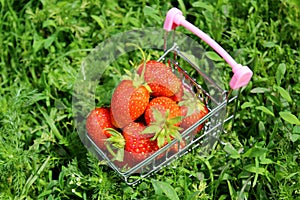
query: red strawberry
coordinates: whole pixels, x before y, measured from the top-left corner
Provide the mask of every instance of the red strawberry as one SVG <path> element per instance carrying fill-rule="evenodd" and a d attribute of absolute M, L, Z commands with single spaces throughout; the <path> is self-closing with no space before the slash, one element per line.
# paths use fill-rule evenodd
<path fill-rule="evenodd" d="M 146 124 L 148 125 L 151 123 L 156 121 L 156 120 L 153 114 L 153 110 L 152 109 L 154 108 L 158 110 L 165 115 L 165 113 L 168 109 L 170 111 L 168 118 L 178 117 L 181 116 L 181 112 L 180 108 L 175 101 L 174 102 L 171 98 L 165 97 L 156 97 L 150 101 L 146 109 L 144 117 L 145 117 Z"/>
<path fill-rule="evenodd" d="M 103 107 L 101 108 L 97 108 L 91 111 L 88 116 L 86 122 L 86 129 L 90 137 L 95 143 L 98 146 L 102 149 L 104 149 L 104 141 L 112 135 L 106 130 L 104 129 L 108 128 L 112 128 L 114 127 L 111 122 L 110 113 L 110 112 L 109 108 L 105 108 Z"/>
<path fill-rule="evenodd" d="M 149 102 L 150 94 L 146 87 L 142 85 L 135 87 L 133 80 L 123 80 L 116 88 L 112 96 L 111 103 L 111 110 L 114 121 L 116 127 L 120 128 L 124 127 L 135 120 L 143 114 Z"/>
<path fill-rule="evenodd" d="M 155 135 L 151 134 L 142 134 L 142 133 L 146 127 L 141 123 L 133 122 L 126 126 L 123 130 L 123 135 L 125 139 L 126 143 L 125 144 L 125 151 L 127 151 L 130 155 L 131 153 L 132 162 L 137 163 L 138 163 L 145 159 L 155 151 L 158 150 L 157 142 L 156 141 L 152 141 L 151 138 Z"/>
<path fill-rule="evenodd" d="M 160 148 L 165 145 L 169 142 L 174 138 L 181 140 L 181 137 L 179 132 L 180 128 L 179 126 L 181 121 L 181 112 L 180 108 L 176 103 L 176 102 L 171 99 L 167 97 L 157 97 L 152 99 L 148 105 L 144 115 L 146 123 L 149 125 L 142 133 L 153 133 L 155 134 L 153 138 L 154 140 L 157 139 L 157 143 Z"/>
<path fill-rule="evenodd" d="M 181 126 L 183 129 L 184 130 L 188 128 L 205 116 L 209 111 L 207 108 L 193 92 L 186 90 L 185 89 L 185 93 L 183 99 L 179 104 L 181 107 L 181 112 L 184 117 L 181 123 Z M 195 134 L 197 133 L 203 128 L 204 124 L 205 123 L 201 123 L 193 132 Z"/>
<path fill-rule="evenodd" d="M 184 106 L 181 107 L 182 111 L 182 115 L 184 115 L 185 116 L 182 121 L 181 126 L 184 130 L 186 129 L 198 121 L 202 118 L 209 112 L 206 106 L 204 106 L 200 101 L 198 107 L 199 108 L 196 108 L 194 112 L 192 114 L 188 115 L 187 114 L 188 107 Z M 198 133 L 203 128 L 204 124 L 205 123 L 201 123 L 193 132 L 194 134 Z"/>
<path fill-rule="evenodd" d="M 183 150 L 181 149 L 185 148 L 186 144 L 186 141 L 182 140 L 183 141 L 177 142 L 173 145 L 171 147 L 169 150 L 169 153 L 174 154 L 179 152 L 177 151 Z"/>
<path fill-rule="evenodd" d="M 111 123 L 112 123 L 114 127 L 118 127 L 118 126 L 112 114 L 112 112 L 110 112 Z"/>
<path fill-rule="evenodd" d="M 116 162 L 119 166 L 124 166 L 133 167 L 138 163 L 142 161 L 155 152 L 158 148 L 156 141 L 152 141 L 153 134 L 143 134 L 145 127 L 144 123 L 136 122 L 131 122 L 123 129 L 122 134 L 113 129 L 108 129 L 112 135 L 107 141 L 112 145 L 108 146 L 110 152 L 114 155 Z"/>
<path fill-rule="evenodd" d="M 171 68 L 166 66 L 164 63 L 151 60 L 152 61 L 148 61 L 145 65 L 141 64 L 137 71 L 139 75 L 144 75 L 144 79 L 148 84 L 152 91 L 152 96 L 164 96 L 169 97 L 179 92 L 181 84 L 181 80 L 174 74 L 172 73 Z"/>
<path fill-rule="evenodd" d="M 184 91 L 183 86 L 184 88 L 183 84 L 181 84 L 180 89 L 179 91 L 172 96 L 170 97 L 173 101 L 177 102 L 181 101 L 184 94 L 183 89 Z"/>

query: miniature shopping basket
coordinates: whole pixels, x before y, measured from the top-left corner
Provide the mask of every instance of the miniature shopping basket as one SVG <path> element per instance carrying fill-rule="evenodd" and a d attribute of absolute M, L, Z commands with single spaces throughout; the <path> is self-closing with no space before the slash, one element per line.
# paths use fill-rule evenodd
<path fill-rule="evenodd" d="M 164 30 L 158 29 L 151 29 L 140 31 L 133 31 L 120 34 L 100 45 L 92 52 L 83 63 L 76 83 L 73 98 L 73 109 L 76 120 L 76 124 L 80 138 L 87 149 L 95 154 L 98 159 L 106 163 L 130 185 L 138 183 L 142 179 L 164 167 L 172 161 L 189 152 L 189 150 L 199 147 L 205 149 L 211 148 L 218 140 L 219 136 L 223 131 L 223 124 L 227 121 L 234 117 L 232 112 L 228 114 L 227 105 L 236 99 L 236 94 L 229 98 L 230 91 L 236 91 L 240 88 L 247 85 L 252 76 L 252 72 L 247 66 L 243 66 L 239 64 L 217 43 L 206 34 L 190 23 L 182 16 L 182 12 L 176 8 L 172 8 L 167 14 L 164 26 Z M 113 79 L 111 76 L 112 71 L 106 73 L 106 66 L 110 66 L 126 53 L 131 53 L 137 46 L 150 49 L 155 49 L 159 52 L 163 52 L 157 57 L 158 61 L 163 62 L 172 67 L 172 71 L 186 84 L 196 93 L 198 98 L 208 107 L 209 113 L 200 120 L 182 132 L 182 138 L 186 143 L 182 146 L 180 141 L 174 139 L 170 142 L 141 162 L 128 168 L 120 167 L 117 162 L 112 159 L 106 151 L 97 146 L 87 133 L 85 127 L 85 121 L 88 114 L 92 109 L 96 107 L 97 91 L 102 93 L 106 91 L 101 90 L 101 85 L 108 83 Z M 225 84 L 223 75 L 229 71 L 224 71 L 209 58 L 199 43 L 187 36 L 174 30 L 177 26 L 182 26 L 193 33 L 201 39 L 201 41 L 208 45 L 216 52 L 231 66 L 233 74 L 229 84 L 230 88 Z M 192 132 L 201 124 L 205 123 L 204 129 L 195 138 Z M 102 100 L 109 100 L 109 91 L 108 96 Z M 178 150 L 175 152 L 169 150 L 174 148 Z M 130 43 L 136 45 L 127 45 Z"/>

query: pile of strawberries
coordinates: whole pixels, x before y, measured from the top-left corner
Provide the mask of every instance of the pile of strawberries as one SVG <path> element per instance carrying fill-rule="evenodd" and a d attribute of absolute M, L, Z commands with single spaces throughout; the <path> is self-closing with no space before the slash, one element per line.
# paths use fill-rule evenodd
<path fill-rule="evenodd" d="M 208 109 L 196 96 L 194 92 L 173 73 L 171 67 L 163 63 L 152 60 L 142 64 L 133 72 L 126 71 L 126 75 L 117 86 L 112 95 L 110 107 L 105 107 L 97 108 L 91 111 L 86 121 L 86 128 L 89 136 L 100 149 L 107 153 L 111 159 L 120 166 L 127 166 L 131 167 L 142 161 L 167 144 L 175 138 L 181 141 L 184 146 L 185 144 L 181 137 L 181 133 L 208 113 Z M 194 135 L 202 129 L 202 124 L 193 131 Z M 178 149 L 173 148 L 172 151 L 178 151 Z"/>

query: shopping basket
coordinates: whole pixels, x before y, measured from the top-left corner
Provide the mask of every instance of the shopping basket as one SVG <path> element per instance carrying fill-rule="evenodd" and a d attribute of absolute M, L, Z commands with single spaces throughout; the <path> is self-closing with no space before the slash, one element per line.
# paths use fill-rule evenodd
<path fill-rule="evenodd" d="M 238 95 L 232 95 L 231 90 L 237 91 L 240 88 L 247 85 L 252 76 L 252 71 L 246 66 L 239 64 L 216 42 L 206 34 L 189 22 L 182 16 L 182 12 L 176 8 L 172 8 L 167 14 L 163 30 L 154 28 L 130 31 L 125 33 L 118 34 L 102 43 L 83 61 L 75 86 L 73 98 L 73 110 L 77 129 L 81 140 L 88 150 L 94 153 L 98 159 L 104 162 L 123 178 L 127 184 L 132 185 L 138 183 L 142 179 L 168 165 L 172 161 L 189 152 L 189 150 L 199 147 L 203 149 L 209 149 L 217 142 L 220 135 L 223 131 L 223 124 L 233 118 L 235 113 L 227 111 L 227 104 L 236 101 Z M 195 92 L 196 96 L 208 107 L 209 111 L 204 117 L 186 129 L 181 133 L 184 144 L 183 146 L 180 140 L 174 139 L 141 162 L 129 167 L 120 166 L 117 161 L 113 160 L 109 153 L 104 149 L 99 147 L 89 136 L 86 130 L 85 125 L 87 116 L 91 110 L 95 108 L 100 101 L 104 104 L 109 101 L 111 93 L 109 91 L 102 91 L 101 88 L 104 84 L 109 85 L 114 77 L 111 75 L 112 71 L 106 72 L 107 66 L 119 65 L 117 59 L 140 48 L 147 49 L 154 49 L 154 54 L 158 56 L 156 60 L 165 63 L 172 68 L 173 73 L 178 77 Z M 230 89 L 224 81 L 223 74 L 228 72 L 221 69 L 210 59 L 199 43 L 187 36 L 174 30 L 178 26 L 182 26 L 193 33 L 212 48 L 216 52 L 231 66 L 233 74 L 229 84 Z M 201 124 L 205 124 L 204 128 L 194 137 L 193 131 Z M 97 100 L 97 91 L 97 87 L 102 93 L 107 92 L 107 98 L 103 97 Z M 114 89 L 115 85 L 111 84 L 111 89 Z"/>

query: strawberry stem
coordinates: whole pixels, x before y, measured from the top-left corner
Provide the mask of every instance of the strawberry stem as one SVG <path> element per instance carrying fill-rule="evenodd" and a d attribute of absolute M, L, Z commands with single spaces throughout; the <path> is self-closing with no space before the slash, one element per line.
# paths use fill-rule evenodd
<path fill-rule="evenodd" d="M 151 88 L 149 86 L 145 80 L 144 77 L 144 73 L 145 63 L 143 69 L 143 70 L 141 75 L 140 76 L 137 72 L 133 72 L 129 70 L 125 69 L 124 68 L 125 73 L 126 74 L 122 76 L 122 80 L 131 80 L 133 84 L 134 87 L 137 88 L 141 86 L 143 86 L 150 92 L 152 92 Z"/>
<path fill-rule="evenodd" d="M 149 87 L 144 78 L 144 74 L 146 70 L 146 61 L 150 59 L 150 55 L 149 54 L 147 59 L 145 53 L 141 47 L 133 43 L 127 43 L 128 46 L 132 46 L 137 48 L 141 53 L 142 54 L 142 58 L 143 66 L 142 71 L 140 76 L 136 73 L 132 73 L 128 74 L 125 69 L 125 72 L 130 76 L 124 76 L 130 79 L 128 80 L 133 80 L 134 87 L 138 88 L 139 86 L 143 86 L 150 92 L 152 92 L 151 88 Z"/>
<path fill-rule="evenodd" d="M 124 159 L 124 154 L 125 140 L 122 134 L 116 130 L 112 128 L 107 128 L 104 130 L 106 130 L 112 135 L 106 141 L 105 146 L 106 144 L 107 149 L 109 152 L 113 157 L 112 161 L 116 160 L 119 161 L 123 161 Z"/>

